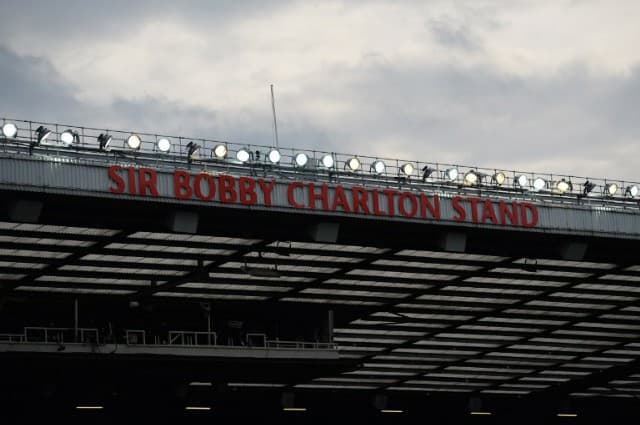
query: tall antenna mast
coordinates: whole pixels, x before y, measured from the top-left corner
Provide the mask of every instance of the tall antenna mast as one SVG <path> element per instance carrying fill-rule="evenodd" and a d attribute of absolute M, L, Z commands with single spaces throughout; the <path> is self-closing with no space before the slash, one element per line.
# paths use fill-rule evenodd
<path fill-rule="evenodd" d="M 271 97 L 271 102 L 273 117 L 274 130 L 275 140 L 275 147 L 277 148 L 279 147 L 278 132 L 277 126 L 276 113 L 274 95 L 274 88 L 273 84 L 270 85 Z"/>

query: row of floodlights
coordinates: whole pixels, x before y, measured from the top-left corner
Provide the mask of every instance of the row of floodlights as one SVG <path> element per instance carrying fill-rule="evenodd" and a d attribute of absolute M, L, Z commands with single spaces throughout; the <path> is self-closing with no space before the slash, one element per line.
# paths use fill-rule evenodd
<path fill-rule="evenodd" d="M 60 134 L 59 138 L 59 142 L 67 147 L 79 142 L 80 137 L 78 132 L 71 129 L 67 129 Z M 50 139 L 53 131 L 43 126 L 40 126 L 35 130 L 36 138 L 33 145 L 39 145 Z M 2 125 L 2 134 L 7 138 L 17 138 L 18 130 L 14 123 L 9 122 Z M 109 149 L 113 137 L 107 133 L 102 133 L 97 138 L 100 148 L 104 150 Z M 132 134 L 127 139 L 127 145 L 132 149 L 136 150 L 141 147 L 142 141 L 140 137 L 136 134 Z M 167 138 L 162 138 L 157 141 L 157 148 L 163 152 L 168 152 L 171 147 L 171 143 Z"/>
<path fill-rule="evenodd" d="M 474 170 L 470 170 L 464 174 L 463 179 L 465 186 L 476 186 L 489 179 L 497 186 L 502 186 L 507 180 L 506 173 L 499 171 L 492 175 L 488 175 Z M 534 191 L 542 191 L 546 189 L 550 189 L 558 193 L 564 194 L 573 190 L 573 183 L 564 179 L 552 183 L 540 177 L 533 179 L 532 186 Z M 244 163 L 260 159 L 260 152 L 242 148 L 235 153 L 237 161 Z M 303 168 L 309 165 L 310 157 L 304 153 L 297 153 L 293 158 L 293 165 L 299 168 Z M 344 168 L 353 172 L 359 172 L 363 166 L 361 162 L 357 157 L 353 157 L 344 163 Z M 228 150 L 225 144 L 218 144 L 213 150 L 212 156 L 218 159 L 227 159 Z M 318 160 L 318 164 L 328 169 L 334 168 L 335 164 L 334 156 L 330 154 L 325 154 Z M 417 171 L 412 163 L 405 163 L 399 169 L 399 173 L 406 178 L 411 177 Z M 376 159 L 370 166 L 370 171 L 379 175 L 385 173 L 386 169 L 385 162 Z M 449 168 L 443 172 L 445 179 L 451 182 L 458 180 L 460 174 L 457 168 Z M 267 157 L 272 164 L 278 164 L 283 157 L 276 148 L 269 150 Z M 515 177 L 515 184 L 524 189 L 529 189 L 529 179 L 526 175 L 522 174 Z M 605 184 L 605 195 L 614 196 L 618 191 L 618 185 L 614 183 Z M 632 185 L 625 188 L 625 195 L 636 197 L 640 191 L 637 185 Z M 425 165 L 422 170 L 422 180 L 426 181 L 436 170 Z M 586 197 L 597 186 L 587 180 L 583 185 L 583 193 Z M 188 145 L 188 155 L 190 159 L 201 147 L 191 141 Z"/>
<path fill-rule="evenodd" d="M 464 174 L 463 179 L 465 186 L 476 186 L 489 179 L 497 186 L 502 186 L 506 181 L 506 175 L 502 172 L 497 172 L 491 176 L 474 170 L 470 170 Z M 533 179 L 532 186 L 534 191 L 541 191 L 549 189 L 561 194 L 573 191 L 573 186 L 571 182 L 564 179 L 551 183 L 540 177 Z M 260 151 L 253 152 L 247 148 L 242 148 L 236 152 L 236 160 L 242 163 L 260 160 Z M 67 147 L 79 141 L 79 135 L 77 131 L 69 129 L 60 134 L 60 142 Z M 306 153 L 297 153 L 293 158 L 294 167 L 302 168 L 308 167 L 310 158 Z M 36 130 L 36 145 L 45 141 L 54 132 L 43 126 L 39 126 Z M 212 157 L 219 159 L 227 159 L 228 151 L 226 144 L 218 144 L 213 148 Z M 15 124 L 9 122 L 3 125 L 2 132 L 6 138 L 16 138 L 18 130 Z M 335 161 L 333 154 L 324 154 L 317 163 L 327 169 L 334 169 Z M 344 168 L 353 172 L 359 172 L 362 166 L 361 162 L 356 156 L 345 162 Z M 101 150 L 108 150 L 113 137 L 107 133 L 102 133 L 97 138 Z M 370 166 L 370 172 L 380 175 L 386 172 L 385 162 L 376 159 Z M 136 150 L 140 148 L 142 143 L 140 136 L 132 134 L 125 140 L 129 148 Z M 416 170 L 412 163 L 405 163 L 399 168 L 399 172 L 406 178 L 412 177 Z M 275 148 L 269 151 L 266 157 L 272 164 L 279 164 L 283 155 Z M 161 152 L 169 152 L 171 148 L 171 142 L 166 138 L 159 138 L 156 143 L 157 149 Z M 201 145 L 190 141 L 187 145 L 187 155 L 190 162 L 200 149 Z M 460 175 L 457 168 L 449 168 L 443 172 L 445 179 L 454 183 Z M 529 179 L 524 173 L 515 177 L 515 185 L 524 189 L 529 189 Z M 620 187 L 615 183 L 605 184 L 605 195 L 614 197 L 618 192 Z M 625 187 L 624 194 L 628 196 L 635 197 L 639 195 L 640 190 L 637 184 Z M 597 185 L 587 180 L 583 185 L 583 195 L 587 196 Z M 423 181 L 430 177 L 436 170 L 425 165 L 422 170 L 422 177 Z"/>

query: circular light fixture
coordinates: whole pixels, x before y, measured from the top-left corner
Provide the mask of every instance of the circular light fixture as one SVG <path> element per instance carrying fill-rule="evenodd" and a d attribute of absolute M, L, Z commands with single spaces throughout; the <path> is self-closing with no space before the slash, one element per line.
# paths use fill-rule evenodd
<path fill-rule="evenodd" d="M 355 171 L 354 172 L 360 169 L 361 163 L 359 159 L 355 157 L 352 157 L 347 163 L 347 165 L 351 171 Z"/>
<path fill-rule="evenodd" d="M 321 158 L 321 162 L 324 167 L 330 169 L 328 168 L 332 168 L 334 165 L 334 159 L 332 155 L 330 154 L 326 154 Z"/>
<path fill-rule="evenodd" d="M 547 183 L 546 182 L 543 178 L 538 177 L 538 178 L 535 179 L 533 183 L 533 188 L 537 191 L 541 190 L 545 188 Z"/>
<path fill-rule="evenodd" d="M 135 134 L 133 134 L 128 137 L 127 141 L 127 145 L 132 149 L 139 149 L 141 145 L 141 140 L 139 136 Z"/>
<path fill-rule="evenodd" d="M 69 146 L 74 143 L 74 142 L 78 136 L 77 137 L 77 133 L 70 129 L 63 131 L 60 136 L 60 140 L 64 145 Z"/>
<path fill-rule="evenodd" d="M 228 153 L 227 146 L 223 144 L 219 144 L 214 147 L 213 153 L 216 158 L 221 159 L 226 158 Z"/>
<path fill-rule="evenodd" d="M 496 184 L 500 186 L 501 185 L 506 181 L 506 177 L 505 173 L 501 172 L 497 172 L 493 175 L 493 179 Z"/>
<path fill-rule="evenodd" d="M 558 181 L 555 186 L 557 190 L 561 193 L 564 193 L 571 190 L 572 188 L 572 184 L 564 179 Z"/>
<path fill-rule="evenodd" d="M 159 151 L 163 152 L 167 152 L 170 151 L 171 147 L 171 142 L 166 138 L 162 138 L 158 139 L 156 144 Z"/>
<path fill-rule="evenodd" d="M 402 165 L 401 170 L 405 175 L 409 176 L 413 174 L 415 170 L 414 166 L 410 163 L 405 163 L 407 164 Z"/>
<path fill-rule="evenodd" d="M 448 180 L 452 182 L 456 180 L 458 177 L 459 173 L 457 169 L 455 168 L 450 168 L 445 171 L 445 175 Z"/>
<path fill-rule="evenodd" d="M 386 166 L 384 162 L 379 160 L 376 160 L 373 164 L 372 162 L 371 169 L 377 174 L 381 174 L 385 172 L 386 168 Z"/>
<path fill-rule="evenodd" d="M 236 156 L 237 160 L 243 163 L 248 162 L 251 156 L 250 152 L 246 149 L 243 148 L 238 151 L 237 150 Z"/>
<path fill-rule="evenodd" d="M 528 180 L 527 176 L 523 174 L 524 175 L 519 175 L 516 179 L 517 184 L 521 187 L 526 187 L 528 184 Z"/>
<path fill-rule="evenodd" d="M 630 195 L 631 197 L 635 197 L 638 195 L 639 191 L 639 189 L 637 185 L 632 185 L 627 187 L 625 193 Z"/>
<path fill-rule="evenodd" d="M 618 189 L 618 187 L 616 183 L 611 183 L 606 185 L 605 186 L 605 194 L 611 196 L 615 195 L 617 193 Z"/>
<path fill-rule="evenodd" d="M 273 163 L 277 163 L 281 160 L 281 156 L 280 152 L 276 149 L 272 149 L 269 153 L 268 155 L 268 159 Z"/>
<path fill-rule="evenodd" d="M 465 184 L 470 185 L 476 185 L 479 181 L 479 176 L 474 170 L 467 172 L 464 176 L 464 180 Z"/>
<path fill-rule="evenodd" d="M 299 167 L 303 167 L 307 165 L 309 157 L 304 153 L 298 153 L 295 157 L 295 164 Z"/>
<path fill-rule="evenodd" d="M 2 128 L 2 132 L 5 137 L 9 138 L 13 138 L 17 136 L 17 128 L 15 124 L 11 123 L 5 123 Z"/>

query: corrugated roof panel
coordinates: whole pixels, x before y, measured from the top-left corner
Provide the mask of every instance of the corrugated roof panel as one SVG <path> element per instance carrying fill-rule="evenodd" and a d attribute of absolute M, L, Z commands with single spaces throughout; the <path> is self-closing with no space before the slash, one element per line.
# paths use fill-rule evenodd
<path fill-rule="evenodd" d="M 228 295 L 218 294 L 196 293 L 185 293 L 177 292 L 162 291 L 154 293 L 154 297 L 164 297 L 187 298 L 194 298 L 215 299 L 238 300 L 264 300 L 268 297 L 253 295 Z"/>
<path fill-rule="evenodd" d="M 446 258 L 464 260 L 484 262 L 498 262 L 507 259 L 507 257 L 503 257 L 490 255 L 484 255 L 460 253 L 449 252 L 433 251 L 407 250 L 402 250 L 397 253 L 397 255 L 414 256 L 414 257 L 433 258 Z"/>
<path fill-rule="evenodd" d="M 99 295 L 97 294 L 114 295 L 127 295 L 132 294 L 136 291 L 121 289 L 123 290 L 115 289 L 93 289 L 62 287 L 39 286 L 21 285 L 14 290 L 19 291 L 46 292 L 57 293 L 82 294 L 92 294 Z"/>
<path fill-rule="evenodd" d="M 214 290 L 225 290 L 248 291 L 246 292 L 254 291 L 261 292 L 265 291 L 272 292 L 285 292 L 292 289 L 290 286 L 267 286 L 255 285 L 237 284 L 211 283 L 189 282 L 179 285 L 179 288 L 209 289 Z"/>

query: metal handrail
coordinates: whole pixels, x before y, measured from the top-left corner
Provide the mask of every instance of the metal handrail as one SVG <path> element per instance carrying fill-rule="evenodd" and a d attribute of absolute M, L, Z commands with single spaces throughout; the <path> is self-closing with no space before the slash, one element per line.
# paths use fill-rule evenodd
<path fill-rule="evenodd" d="M 99 332 L 97 328 L 75 328 L 53 327 L 24 327 L 24 342 L 40 342 L 56 344 L 79 342 L 80 343 L 99 343 Z"/>
<path fill-rule="evenodd" d="M 129 345 L 146 345 L 146 331 L 137 329 L 126 329 L 125 332 L 126 343 Z M 141 341 L 137 339 L 141 336 Z"/>
<path fill-rule="evenodd" d="M 23 334 L 2 333 L 1 335 L 0 333 L 0 342 L 19 343 L 21 343 L 25 342 L 25 335 Z"/>
<path fill-rule="evenodd" d="M 99 332 L 98 328 L 77 328 L 79 337 L 75 342 L 73 336 L 76 328 L 50 327 L 25 327 L 23 334 L 9 333 L 0 333 L 0 342 L 21 343 L 67 344 L 72 343 L 100 343 Z M 196 331 L 168 331 L 169 338 L 165 344 L 159 343 L 157 339 L 152 345 L 195 346 L 210 346 L 229 347 L 225 345 L 218 345 L 216 332 Z M 265 333 L 247 333 L 246 337 L 248 346 L 250 337 L 257 336 L 264 337 L 264 346 L 253 345 L 254 348 L 316 350 L 338 350 L 337 344 L 330 342 L 318 342 L 287 340 L 268 340 Z M 126 329 L 124 333 L 127 345 L 146 345 L 146 331 L 141 329 Z M 96 337 L 90 340 L 90 336 Z"/>
<path fill-rule="evenodd" d="M 208 345 L 213 346 L 217 345 L 217 336 L 216 332 L 187 331 L 169 331 L 168 345 Z"/>
<path fill-rule="evenodd" d="M 266 348 L 287 349 L 300 349 L 302 350 L 309 349 L 320 350 L 318 349 L 329 350 L 334 350 L 338 349 L 337 344 L 330 342 L 319 342 L 297 341 L 271 340 L 266 340 Z"/>

